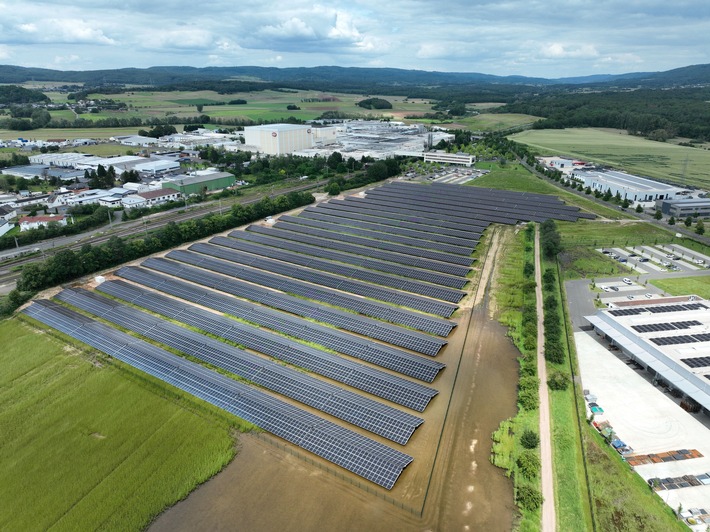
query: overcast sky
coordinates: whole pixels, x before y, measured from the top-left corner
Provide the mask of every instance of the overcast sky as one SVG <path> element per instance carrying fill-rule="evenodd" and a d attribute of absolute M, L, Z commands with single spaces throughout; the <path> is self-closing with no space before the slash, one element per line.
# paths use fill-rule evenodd
<path fill-rule="evenodd" d="M 666 70 L 693 64 L 710 63 L 710 0 L 330 0 L 320 3 L 298 0 L 279 1 L 267 0 L 153 0 L 0 0 L 0 64 L 74 70 L 175 65 L 201 66 L 231 66 L 246 65 L 288 67 L 328 65 L 395 68 L 535 76 L 551 78 L 592 74 Z"/>

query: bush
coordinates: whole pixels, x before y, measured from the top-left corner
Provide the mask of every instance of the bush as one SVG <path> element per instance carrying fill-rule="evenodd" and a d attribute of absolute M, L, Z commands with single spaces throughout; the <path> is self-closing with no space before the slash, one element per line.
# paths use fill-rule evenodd
<path fill-rule="evenodd" d="M 531 449 L 527 449 L 522 451 L 516 462 L 518 467 L 518 469 L 523 476 L 529 479 L 533 479 L 539 476 L 541 466 L 540 459 L 536 451 Z"/>
<path fill-rule="evenodd" d="M 559 364 L 564 362 L 565 358 L 565 354 L 561 344 L 558 338 L 547 338 L 545 342 L 544 350 L 545 354 L 545 359 L 550 362 Z"/>
<path fill-rule="evenodd" d="M 524 389 L 520 389 L 518 398 L 520 406 L 523 409 L 529 411 L 537 409 L 539 406 L 539 395 L 538 388 L 528 388 Z"/>
<path fill-rule="evenodd" d="M 540 441 L 538 433 L 530 429 L 526 429 L 521 436 L 520 442 L 525 449 L 534 449 L 538 447 Z"/>
<path fill-rule="evenodd" d="M 548 379 L 547 383 L 550 389 L 555 390 L 565 390 L 569 387 L 570 381 L 568 377 L 565 373 L 558 371 L 553 371 L 550 375 Z"/>
<path fill-rule="evenodd" d="M 535 511 L 542 505 L 543 499 L 542 495 L 539 490 L 532 486 L 526 485 L 518 486 L 516 497 L 516 503 L 522 508 L 531 511 Z"/>

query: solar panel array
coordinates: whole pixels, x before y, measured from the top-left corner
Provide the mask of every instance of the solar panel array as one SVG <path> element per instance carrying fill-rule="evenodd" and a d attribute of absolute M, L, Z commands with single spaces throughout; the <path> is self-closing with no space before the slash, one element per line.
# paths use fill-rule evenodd
<path fill-rule="evenodd" d="M 710 333 L 702 333 L 700 334 L 659 337 L 649 338 L 649 340 L 656 344 L 661 346 L 691 343 L 707 342 L 710 341 Z"/>
<path fill-rule="evenodd" d="M 400 444 L 404 446 L 423 419 L 314 377 L 308 374 L 232 346 L 104 297 L 79 289 L 67 289 L 60 293 L 57 298 L 103 319 L 238 376 L 263 388 L 295 400 Z"/>
<path fill-rule="evenodd" d="M 307 268 L 301 268 L 283 261 L 274 260 L 236 250 L 210 244 L 199 243 L 191 245 L 188 249 L 203 254 L 266 271 L 310 282 L 323 287 L 329 287 L 343 291 L 445 317 L 450 317 L 458 307 L 454 303 L 442 302 L 418 295 L 404 293 L 390 288 L 374 286 L 368 283 L 350 280 L 343 276 L 321 272 Z"/>
<path fill-rule="evenodd" d="M 136 368 L 223 409 L 323 458 L 390 490 L 405 467 L 412 461 L 412 457 L 283 401 L 257 389 L 236 381 L 178 356 L 49 301 L 36 301 L 22 312 L 35 319 Z"/>
<path fill-rule="evenodd" d="M 148 259 L 143 262 L 143 266 L 171 275 L 179 279 L 185 279 L 192 282 L 300 316 L 327 323 L 339 328 L 374 338 L 430 356 L 435 356 L 447 342 L 443 339 L 394 326 L 380 321 L 325 306 L 222 276 L 163 259 Z M 136 276 L 136 268 L 123 267 L 116 274 L 130 280 Z M 161 289 L 160 285 L 153 288 Z"/>
<path fill-rule="evenodd" d="M 710 357 L 707 356 L 705 357 L 686 358 L 680 360 L 690 367 L 694 369 L 702 367 L 710 367 Z"/>
<path fill-rule="evenodd" d="M 129 285 L 110 282 L 101 286 L 101 291 L 147 309 L 171 319 L 190 325 L 215 336 L 230 341 L 247 349 L 259 352 L 307 370 L 418 411 L 422 413 L 433 396 L 439 394 L 437 390 L 382 371 L 294 341 L 283 336 L 186 304 L 156 293 Z"/>
<path fill-rule="evenodd" d="M 169 253 L 165 256 L 180 262 L 248 281 L 268 288 L 322 302 L 367 316 L 413 328 L 422 331 L 443 336 L 447 336 L 455 324 L 449 321 L 394 307 L 348 294 L 327 289 L 306 282 L 296 281 L 260 269 L 248 268 L 188 251 L 176 250 Z M 178 263 L 173 263 L 175 269 L 182 266 Z"/>
<path fill-rule="evenodd" d="M 134 282 L 158 289 L 163 292 L 190 302 L 225 313 L 266 328 L 328 348 L 426 382 L 432 382 L 445 364 L 407 352 L 329 327 L 308 321 L 293 315 L 245 302 L 232 297 L 205 289 L 140 268 L 123 269 L 122 274 Z M 101 291 L 144 308 L 151 308 L 154 292 L 144 290 L 123 281 L 112 281 L 104 283 L 99 287 Z M 182 307 L 194 308 L 173 300 L 165 304 L 175 309 L 173 317 L 177 318 L 182 315 Z M 168 308 L 157 312 L 174 312 Z"/>
<path fill-rule="evenodd" d="M 696 320 L 688 320 L 690 321 L 685 321 L 661 323 L 637 325 L 632 325 L 631 328 L 640 333 L 652 332 L 656 332 L 687 329 L 692 326 L 702 325 L 702 323 Z"/>
<path fill-rule="evenodd" d="M 210 239 L 209 243 L 230 248 L 295 264 L 348 277 L 362 280 L 408 292 L 419 294 L 454 303 L 459 301 L 464 297 L 465 292 L 405 278 L 401 276 L 395 276 L 315 258 L 299 253 L 281 250 L 272 246 L 266 246 L 231 238 L 218 236 Z M 199 251 L 195 245 L 188 249 Z"/>
<path fill-rule="evenodd" d="M 686 311 L 693 310 L 698 310 L 709 307 L 701 303 L 692 303 L 690 304 L 677 304 L 657 306 L 625 308 L 621 309 L 610 310 L 609 313 L 615 316 L 625 316 L 638 315 L 647 312 L 655 314 Z"/>
<path fill-rule="evenodd" d="M 469 281 L 464 277 L 460 277 L 404 265 L 333 250 L 289 240 L 274 237 L 251 231 L 233 231 L 228 235 L 233 238 L 279 249 L 292 251 L 305 256 L 320 258 L 340 263 L 353 265 L 358 267 L 399 276 L 409 279 L 415 279 L 438 285 L 455 288 L 463 288 Z"/>

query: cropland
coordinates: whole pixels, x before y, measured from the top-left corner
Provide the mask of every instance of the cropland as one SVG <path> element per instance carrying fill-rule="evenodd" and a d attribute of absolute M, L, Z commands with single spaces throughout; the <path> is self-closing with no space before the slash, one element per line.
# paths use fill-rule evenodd
<path fill-rule="evenodd" d="M 540 155 L 564 155 L 614 167 L 633 174 L 650 177 L 666 182 L 684 186 L 710 188 L 710 151 L 700 148 L 694 148 L 668 143 L 651 141 L 643 138 L 629 135 L 624 131 L 603 129 L 586 128 L 580 129 L 546 130 L 527 130 L 510 136 L 512 140 L 525 144 L 538 151 Z"/>

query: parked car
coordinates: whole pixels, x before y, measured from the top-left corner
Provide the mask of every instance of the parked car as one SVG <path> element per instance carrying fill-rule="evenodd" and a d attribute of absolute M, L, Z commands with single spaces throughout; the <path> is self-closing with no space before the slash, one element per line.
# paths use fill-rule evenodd
<path fill-rule="evenodd" d="M 665 267 L 670 267 L 672 262 L 664 260 L 662 262 L 661 260 L 661 265 Z"/>
<path fill-rule="evenodd" d="M 641 262 L 648 262 L 650 258 L 642 257 L 638 259 L 640 263 Z"/>
<path fill-rule="evenodd" d="M 645 297 L 649 299 L 653 297 L 654 296 L 650 293 L 646 293 L 645 296 Z"/>
<path fill-rule="evenodd" d="M 619 291 L 619 288 L 615 286 L 609 288 L 612 289 L 610 290 L 617 292 Z"/>
<path fill-rule="evenodd" d="M 628 278 L 623 278 L 622 281 L 624 283 L 628 285 L 630 285 L 634 283 Z"/>
<path fill-rule="evenodd" d="M 627 299 L 632 300 L 634 299 L 634 296 L 632 295 L 627 295 Z"/>
<path fill-rule="evenodd" d="M 693 261 L 695 264 L 699 264 L 700 265 L 705 263 L 704 259 L 696 259 Z"/>

